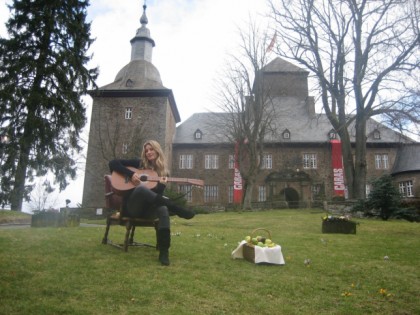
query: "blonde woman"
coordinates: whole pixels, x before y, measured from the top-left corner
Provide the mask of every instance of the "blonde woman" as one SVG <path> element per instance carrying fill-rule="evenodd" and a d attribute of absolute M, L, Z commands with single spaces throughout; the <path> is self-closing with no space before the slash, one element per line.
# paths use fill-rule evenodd
<path fill-rule="evenodd" d="M 159 257 L 161 264 L 166 266 L 170 264 L 169 257 L 169 249 L 171 240 L 170 233 L 170 223 L 169 212 L 186 219 L 190 219 L 194 217 L 195 213 L 191 210 L 180 207 L 176 205 L 163 195 L 166 186 L 168 173 L 164 154 L 160 145 L 157 141 L 149 140 L 144 144 L 140 159 L 117 159 L 109 162 L 109 167 L 111 172 L 117 172 L 129 178 L 136 187 L 130 191 L 124 196 L 122 209 L 123 215 L 142 218 L 159 218 L 158 233 Z M 154 188 L 150 189 L 144 186 L 140 185 L 140 175 L 126 167 L 133 167 L 139 169 L 145 169 L 152 170 L 158 174 L 160 180 Z"/>

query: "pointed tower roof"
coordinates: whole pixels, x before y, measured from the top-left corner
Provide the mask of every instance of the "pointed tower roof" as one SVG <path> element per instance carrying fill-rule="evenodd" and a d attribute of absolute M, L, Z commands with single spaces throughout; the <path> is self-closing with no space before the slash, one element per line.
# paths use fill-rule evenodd
<path fill-rule="evenodd" d="M 140 19 L 141 26 L 137 31 L 135 37 L 130 41 L 131 45 L 131 61 L 121 69 L 116 76 L 114 82 L 101 87 L 89 93 L 93 96 L 124 97 L 167 97 L 176 123 L 180 122 L 180 117 L 172 90 L 163 86 L 159 71 L 152 63 L 152 53 L 155 43 L 150 35 L 150 31 L 147 27 L 148 21 L 146 14 L 147 5 L 143 5 L 143 13 Z"/>
<path fill-rule="evenodd" d="M 143 5 L 143 13 L 140 19 L 141 26 L 137 31 L 135 37 L 131 39 L 131 61 L 119 71 L 115 78 L 114 82 L 100 88 L 100 90 L 148 90 L 165 89 L 162 83 L 159 71 L 152 63 L 152 54 L 155 43 L 150 35 L 150 31 L 147 27 L 148 21 L 146 14 L 147 5 Z"/>

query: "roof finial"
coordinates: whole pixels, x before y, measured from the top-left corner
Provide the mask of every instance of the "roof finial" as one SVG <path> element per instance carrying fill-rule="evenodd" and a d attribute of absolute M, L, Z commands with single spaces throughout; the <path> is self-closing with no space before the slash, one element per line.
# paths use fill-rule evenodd
<path fill-rule="evenodd" d="M 146 26 L 144 25 L 148 24 L 148 20 L 146 14 L 146 10 L 147 6 L 146 4 L 146 0 L 144 2 L 143 9 L 143 13 L 140 19 L 140 22 L 142 26 Z"/>

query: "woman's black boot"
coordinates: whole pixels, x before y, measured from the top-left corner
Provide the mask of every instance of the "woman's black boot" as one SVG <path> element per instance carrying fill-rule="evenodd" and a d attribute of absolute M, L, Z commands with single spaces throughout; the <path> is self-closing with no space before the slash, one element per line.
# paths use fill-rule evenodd
<path fill-rule="evenodd" d="M 159 260 L 161 264 L 165 266 L 169 266 L 170 265 L 169 256 L 169 250 L 171 241 L 171 237 L 170 230 L 168 229 L 161 229 L 159 230 L 158 231 L 158 238 L 159 256 Z"/>
<path fill-rule="evenodd" d="M 196 213 L 192 210 L 180 207 L 174 203 L 169 199 L 160 195 L 157 195 L 155 200 L 155 204 L 159 206 L 163 205 L 167 206 L 170 212 L 182 218 L 186 219 L 190 219 L 194 217 Z"/>

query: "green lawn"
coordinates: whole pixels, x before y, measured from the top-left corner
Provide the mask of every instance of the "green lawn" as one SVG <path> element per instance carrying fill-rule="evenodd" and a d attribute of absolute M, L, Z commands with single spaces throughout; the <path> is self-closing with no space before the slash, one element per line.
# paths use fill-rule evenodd
<path fill-rule="evenodd" d="M 171 266 L 163 267 L 158 263 L 156 250 L 152 248 L 129 248 L 128 254 L 101 242 L 105 227 L 0 229 L 0 314 L 216 314 L 420 314 L 419 292 L 420 282 L 420 229 L 418 223 L 358 219 L 357 235 L 321 234 L 321 213 L 314 210 L 273 210 L 260 212 L 234 212 L 200 215 L 189 221 L 172 218 Z M 238 243 L 256 227 L 270 230 L 274 242 L 281 244 L 286 266 L 259 266 L 243 260 L 231 260 L 231 253 Z M 154 242 L 154 232 L 150 227 L 137 230 L 143 241 Z M 122 242 L 124 231 L 123 227 L 111 227 L 110 239 Z M 312 264 L 304 265 L 305 259 L 310 259 Z"/>

